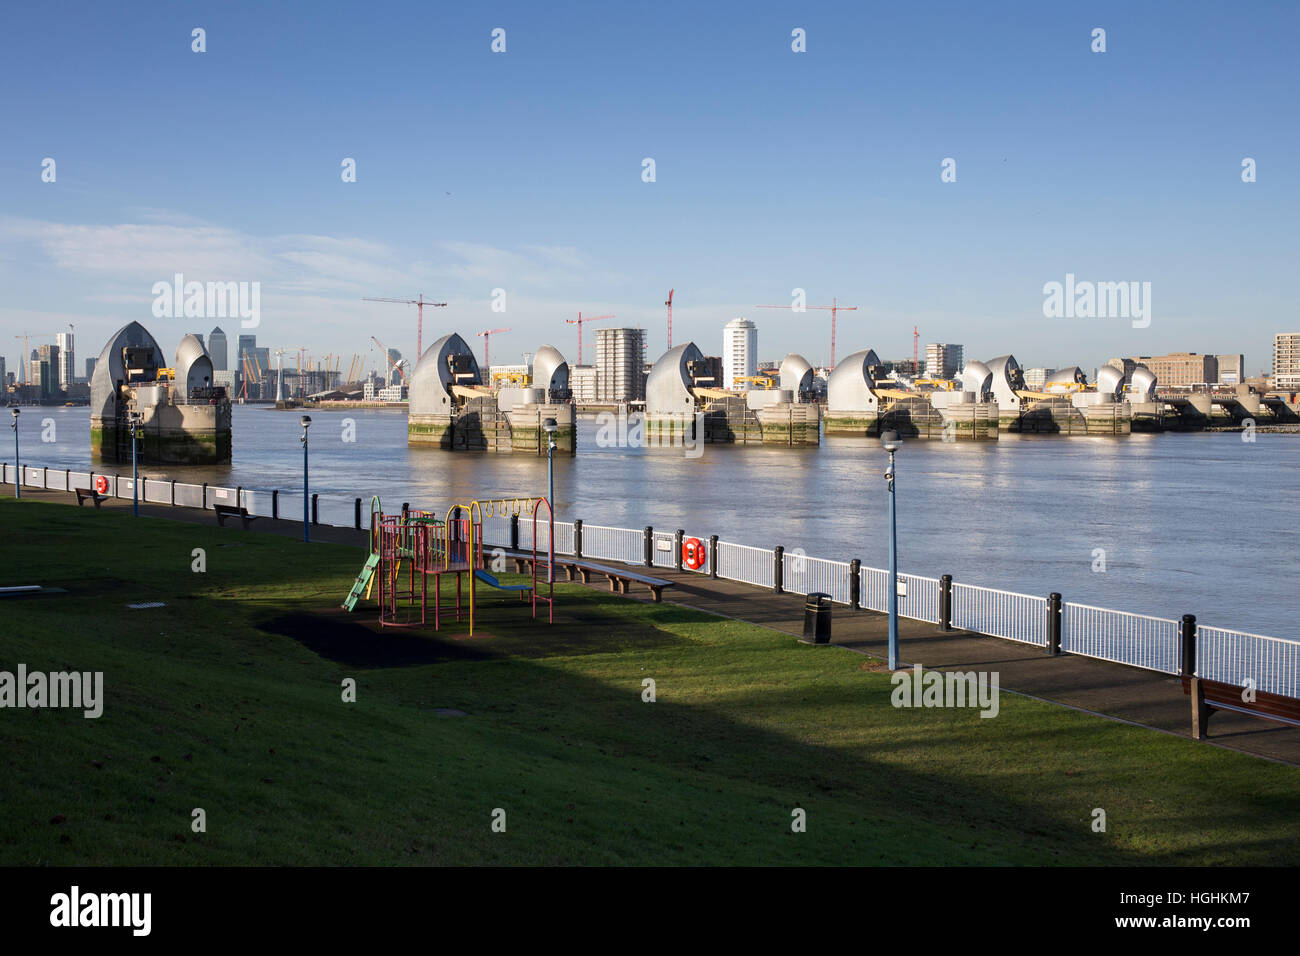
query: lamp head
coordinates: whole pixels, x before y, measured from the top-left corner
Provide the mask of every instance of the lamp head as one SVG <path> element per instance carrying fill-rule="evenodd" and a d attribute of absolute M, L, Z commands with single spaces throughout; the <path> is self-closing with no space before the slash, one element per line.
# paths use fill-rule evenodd
<path fill-rule="evenodd" d="M 300 416 L 300 422 L 301 426 L 305 429 L 309 428 L 312 421 L 311 417 L 307 415 Z"/>
<path fill-rule="evenodd" d="M 548 418 L 543 421 L 542 428 L 549 434 L 553 434 L 557 431 L 558 427 L 557 421 L 553 418 Z"/>
<path fill-rule="evenodd" d="M 11 409 L 11 413 L 14 420 L 16 422 L 20 413 L 20 409 L 18 407 L 14 407 Z"/>
<path fill-rule="evenodd" d="M 892 454 L 900 448 L 902 443 L 896 431 L 890 430 L 881 434 L 881 441 L 882 445 L 886 451 Z"/>

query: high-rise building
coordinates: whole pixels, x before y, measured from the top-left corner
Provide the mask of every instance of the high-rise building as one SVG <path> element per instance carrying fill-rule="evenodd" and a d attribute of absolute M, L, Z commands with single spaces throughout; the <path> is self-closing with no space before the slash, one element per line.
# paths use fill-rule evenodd
<path fill-rule="evenodd" d="M 6 367 L 6 361 L 4 357 L 0 355 L 0 390 L 8 387 L 8 381 Z"/>
<path fill-rule="evenodd" d="M 71 332 L 56 333 L 56 344 L 59 350 L 58 369 L 58 384 L 65 389 L 75 382 L 74 336 Z"/>
<path fill-rule="evenodd" d="M 87 358 L 85 361 L 85 376 L 87 383 L 92 379 L 97 360 L 96 358 Z"/>
<path fill-rule="evenodd" d="M 595 404 L 598 399 L 598 373 L 595 366 L 587 365 L 571 366 L 569 383 L 574 403 L 580 404 Z"/>
<path fill-rule="evenodd" d="M 49 400 L 55 398 L 60 392 L 59 372 L 61 351 L 58 345 L 47 345 L 39 346 L 38 353 L 37 366 L 39 377 L 40 395 L 43 400 Z"/>
<path fill-rule="evenodd" d="M 402 357 L 400 350 L 395 348 L 387 348 L 387 368 L 385 382 L 385 386 L 391 386 L 395 381 L 400 382 L 403 378 L 397 373 L 396 368 Z"/>
<path fill-rule="evenodd" d="M 1283 389 L 1300 388 L 1300 333 L 1279 333 L 1275 335 L 1273 365 L 1274 388 Z"/>
<path fill-rule="evenodd" d="M 755 324 L 747 318 L 739 317 L 728 322 L 724 328 L 722 357 L 723 369 L 723 387 L 729 390 L 738 386 L 737 379 L 744 377 L 753 377 L 757 370 L 757 329 Z M 750 387 L 745 382 L 744 387 Z"/>
<path fill-rule="evenodd" d="M 1178 352 L 1159 356 L 1140 356 L 1135 360 L 1146 366 L 1156 377 L 1159 386 L 1164 387 L 1190 386 L 1201 384 L 1211 384 L 1218 381 L 1216 356 L 1198 353 Z"/>
<path fill-rule="evenodd" d="M 1244 354 L 1238 353 L 1236 354 L 1222 354 L 1214 356 L 1217 368 L 1216 382 L 1223 385 L 1235 385 L 1242 384 L 1245 380 L 1245 371 Z"/>
<path fill-rule="evenodd" d="M 223 371 L 229 369 L 228 343 L 226 335 L 220 327 L 215 327 L 208 335 L 208 351 L 212 361 L 214 371 Z"/>
<path fill-rule="evenodd" d="M 646 333 L 645 329 L 623 328 L 602 328 L 597 330 L 596 337 L 597 401 L 613 403 L 645 400 L 645 365 Z"/>
<path fill-rule="evenodd" d="M 955 379 L 963 366 L 963 346 L 959 344 L 928 343 L 926 347 L 926 375 L 932 378 L 949 380 Z"/>

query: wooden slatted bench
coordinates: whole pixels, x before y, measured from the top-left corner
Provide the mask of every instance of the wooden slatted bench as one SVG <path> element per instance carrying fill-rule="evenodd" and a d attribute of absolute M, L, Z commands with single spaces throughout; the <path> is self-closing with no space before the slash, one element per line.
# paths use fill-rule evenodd
<path fill-rule="evenodd" d="M 224 523 L 227 518 L 239 518 L 244 529 L 248 528 L 251 522 L 257 520 L 257 516 L 249 514 L 246 508 L 214 504 L 213 509 L 216 514 L 219 525 L 224 527 Z"/>
<path fill-rule="evenodd" d="M 107 500 L 107 496 L 101 494 L 91 489 L 75 488 L 79 507 L 83 505 L 86 500 L 91 500 L 94 504 L 95 508 L 99 508 L 103 501 Z"/>
<path fill-rule="evenodd" d="M 627 594 L 632 583 L 644 584 L 651 593 L 653 602 L 662 603 L 662 589 L 674 586 L 672 581 L 643 574 L 629 568 L 613 567 L 567 556 L 555 555 L 554 566 L 566 571 L 566 580 L 573 581 L 576 575 L 584 584 L 588 584 L 592 574 L 605 576 L 609 583 L 609 591 L 616 593 Z M 506 549 L 505 556 L 514 560 L 517 572 L 533 562 L 532 551 L 514 551 Z"/>
<path fill-rule="evenodd" d="M 1192 677 L 1183 676 L 1181 680 L 1184 692 L 1190 696 L 1192 708 L 1192 733 L 1197 740 L 1208 737 L 1208 721 L 1216 710 L 1234 711 L 1294 726 L 1300 727 L 1300 700 L 1256 689 L 1252 689 L 1253 700 L 1242 699 L 1247 689 L 1238 685 Z"/>

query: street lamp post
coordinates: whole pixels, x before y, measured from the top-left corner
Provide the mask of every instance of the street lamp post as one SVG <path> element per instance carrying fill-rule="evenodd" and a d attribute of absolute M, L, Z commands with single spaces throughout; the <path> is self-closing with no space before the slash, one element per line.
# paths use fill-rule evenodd
<path fill-rule="evenodd" d="M 18 425 L 20 409 L 16 407 L 11 409 L 12 417 L 12 428 L 14 433 L 15 445 L 15 498 L 21 498 L 21 474 L 19 444 Z"/>
<path fill-rule="evenodd" d="M 551 512 L 553 525 L 554 505 L 554 474 L 553 470 L 554 452 L 557 446 L 554 437 L 558 427 L 557 421 L 553 418 L 548 418 L 543 421 L 543 428 L 547 436 L 548 482 L 548 507 Z M 548 571 L 547 578 L 548 584 L 553 582 L 553 569 L 548 561 Z"/>
<path fill-rule="evenodd" d="M 891 671 L 899 668 L 899 645 L 897 600 L 898 592 L 895 472 L 895 453 L 902 446 L 897 432 L 891 430 L 883 433 L 881 437 L 882 445 L 889 454 L 889 465 L 884 477 L 887 483 L 888 493 L 890 533 L 888 614 L 888 665 Z"/>
<path fill-rule="evenodd" d="M 130 416 L 130 422 L 132 442 L 132 479 L 133 501 L 133 517 L 138 518 L 139 514 L 138 506 L 139 502 L 138 489 L 138 457 L 137 453 L 138 443 L 138 428 L 142 415 L 137 411 L 131 411 Z"/>
<path fill-rule="evenodd" d="M 309 474 L 308 470 L 309 462 L 308 430 L 312 420 L 310 416 L 304 415 L 299 419 L 302 429 L 300 440 L 303 447 L 304 457 L 303 461 L 304 473 L 303 514 L 303 531 L 305 544 L 310 542 L 309 481 Z"/>

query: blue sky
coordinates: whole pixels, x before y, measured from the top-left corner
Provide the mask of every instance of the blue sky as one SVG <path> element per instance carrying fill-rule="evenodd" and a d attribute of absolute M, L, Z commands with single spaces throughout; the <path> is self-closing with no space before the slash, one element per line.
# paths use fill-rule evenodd
<path fill-rule="evenodd" d="M 172 278 L 261 282 L 260 345 L 365 354 L 371 335 L 413 354 L 415 309 L 359 302 L 362 295 L 447 299 L 450 308 L 426 313 L 425 345 L 442 332 L 511 327 L 492 339 L 493 361 L 508 361 L 549 341 L 574 360 L 576 331 L 561 321 L 580 310 L 648 328 L 652 357 L 664 349 L 664 297 L 675 287 L 674 338 L 718 352 L 724 322 L 743 314 L 759 323 L 761 358 L 799 351 L 820 364 L 829 356 L 829 316 L 753 309 L 805 288 L 809 302 L 859 305 L 840 319 L 838 355 L 869 346 L 885 357 L 910 354 L 914 324 L 926 341 L 964 342 L 969 358 L 1012 352 L 1026 365 L 1096 365 L 1112 355 L 1245 351 L 1250 373 L 1269 365 L 1272 333 L 1300 328 L 1293 291 L 1297 245 L 1297 8 L 1291 4 L 708 4 L 535 4 L 227 3 L 13 5 L 0 35 L 0 351 L 14 368 L 17 333 L 76 329 L 79 359 L 96 354 L 114 328 L 140 318 L 166 347 L 217 322 L 152 318 L 152 283 Z M 1045 319 L 1042 286 L 1071 272 L 1083 280 L 1152 282 L 1152 324 L 1139 330 L 1123 319 Z M 1242 157 L 1256 159 L 1258 182 L 1241 182 Z M 192 28 L 207 30 L 207 53 L 191 52 Z M 1092 28 L 1106 29 L 1107 52 L 1090 52 Z M 343 158 L 357 160 L 357 183 L 340 181 Z M 956 159 L 957 182 L 939 181 L 943 158 Z M 494 27 L 506 29 L 507 53 L 490 52 Z M 791 52 L 793 28 L 807 30 L 807 53 Z M 40 181 L 44 157 L 56 159 L 57 182 Z M 491 312 L 492 289 L 506 289 L 506 313 Z M 642 182 L 642 158 L 656 160 L 656 182 Z"/>

